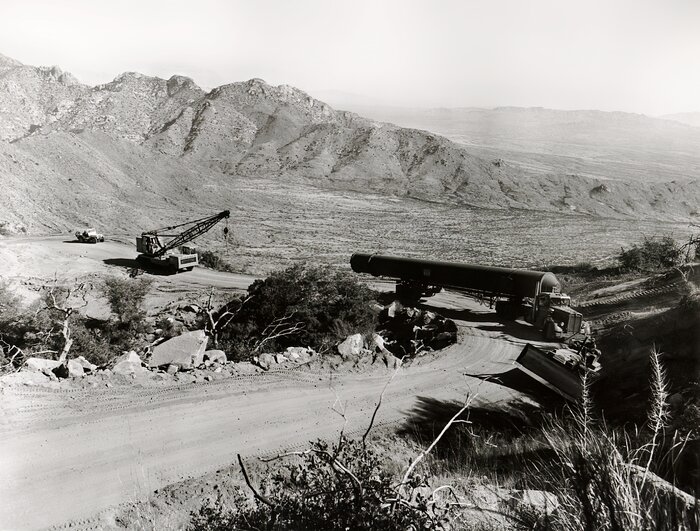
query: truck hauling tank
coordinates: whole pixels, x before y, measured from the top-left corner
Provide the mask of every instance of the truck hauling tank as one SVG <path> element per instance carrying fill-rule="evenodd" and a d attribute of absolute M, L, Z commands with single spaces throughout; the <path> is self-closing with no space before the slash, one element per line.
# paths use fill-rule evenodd
<path fill-rule="evenodd" d="M 553 273 L 449 262 L 416 259 L 374 254 L 354 253 L 350 261 L 352 270 L 359 273 L 367 273 L 396 280 L 396 293 L 401 299 L 416 300 L 423 296 L 430 296 L 445 288 L 472 296 L 481 300 L 486 299 L 495 303 L 496 314 L 504 318 L 514 320 L 522 317 L 543 332 L 545 340 L 563 339 L 580 332 L 583 324 L 582 314 L 572 309 L 570 297 L 560 292 L 560 283 Z"/>
<path fill-rule="evenodd" d="M 208 231 L 221 220 L 226 219 L 230 216 L 230 210 L 225 210 L 213 216 L 149 231 L 143 232 L 141 236 L 136 238 L 136 246 L 139 253 L 136 260 L 140 264 L 148 264 L 173 273 L 177 273 L 181 271 L 191 271 L 199 262 L 198 254 L 194 248 L 185 244 Z M 184 232 L 173 234 L 164 234 L 163 231 L 168 231 L 190 225 Z M 165 243 L 160 238 L 173 238 Z M 226 227 L 223 232 L 229 232 Z"/>
<path fill-rule="evenodd" d="M 562 348 L 554 349 L 540 348 L 528 343 L 515 361 L 519 369 L 569 400 L 577 401 L 581 399 L 583 388 L 583 380 L 584 374 L 588 383 L 592 383 L 599 378 L 601 367 L 599 360 L 600 353 L 594 345 L 589 345 L 587 340 Z"/>
<path fill-rule="evenodd" d="M 88 228 L 83 230 L 79 230 L 75 232 L 76 239 L 80 242 L 85 243 L 93 243 L 104 242 L 104 235 L 99 233 L 93 228 Z"/>

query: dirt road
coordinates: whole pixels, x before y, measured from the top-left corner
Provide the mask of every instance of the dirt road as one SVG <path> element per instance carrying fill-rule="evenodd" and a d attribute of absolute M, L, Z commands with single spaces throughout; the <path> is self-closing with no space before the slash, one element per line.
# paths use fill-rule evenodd
<path fill-rule="evenodd" d="M 233 462 L 236 454 L 259 455 L 302 444 L 315 438 L 336 436 L 344 421 L 332 409 L 339 399 L 346 407 L 347 431 L 363 431 L 391 371 L 373 371 L 368 374 L 332 374 L 297 370 L 265 373 L 206 383 L 156 387 L 124 386 L 85 390 L 52 390 L 23 387 L 1 387 L 0 454 L 0 529 L 35 529 L 53 526 L 87 529 L 99 526 L 98 513 L 111 506 L 143 498 L 155 489 L 189 477 L 196 477 Z M 430 359 L 400 370 L 386 391 L 378 422 L 396 423 L 410 415 L 422 396 L 447 401 L 463 401 L 468 393 L 476 393 L 481 401 L 493 402 L 522 396 L 498 382 L 513 379 L 513 361 L 525 341 L 534 338 L 532 330 L 524 325 L 498 323 L 493 312 L 459 296 L 447 293 L 432 298 L 429 303 L 458 321 L 461 331 L 461 341 Z M 59 253 L 68 260 L 77 251 L 76 268 L 85 267 L 85 272 L 95 272 L 101 261 L 117 258 L 127 250 L 120 244 L 79 246 L 52 239 L 38 244 L 49 256 Z M 242 288 L 250 278 L 201 270 L 166 279 L 174 287 L 213 282 L 221 287 Z M 37 255 L 33 242 L 3 243 L 2 256 L 18 245 L 21 252 Z M 47 266 L 28 265 L 40 271 Z M 484 374 L 496 376 L 484 381 Z"/>

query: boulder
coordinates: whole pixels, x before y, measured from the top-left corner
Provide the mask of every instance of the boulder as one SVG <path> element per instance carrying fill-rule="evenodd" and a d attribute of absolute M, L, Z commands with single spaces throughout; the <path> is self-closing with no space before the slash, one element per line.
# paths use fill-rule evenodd
<path fill-rule="evenodd" d="M 395 299 L 387 308 L 387 313 L 388 317 L 393 318 L 395 318 L 404 308 L 400 301 L 396 300 Z"/>
<path fill-rule="evenodd" d="M 377 333 L 373 333 L 372 336 L 371 347 L 377 350 L 381 351 L 385 350 L 385 341 L 384 337 Z"/>
<path fill-rule="evenodd" d="M 383 360 L 386 366 L 391 369 L 396 369 L 402 365 L 402 361 L 391 353 L 391 352 L 385 349 L 382 352 L 383 356 Z"/>
<path fill-rule="evenodd" d="M 208 350 L 204 352 L 204 359 L 213 362 L 222 363 L 226 363 L 227 359 L 225 352 L 221 350 Z"/>
<path fill-rule="evenodd" d="M 276 354 L 275 355 L 275 359 L 276 363 L 283 363 L 290 360 L 286 357 L 286 356 L 280 353 Z"/>
<path fill-rule="evenodd" d="M 269 370 L 270 367 L 276 363 L 276 359 L 274 355 L 268 353 L 264 353 L 257 356 L 254 360 L 257 364 L 259 366 L 265 370 Z"/>
<path fill-rule="evenodd" d="M 140 374 L 148 371 L 139 363 L 131 362 L 127 361 L 123 361 L 116 364 L 112 369 L 113 374 L 128 375 Z"/>
<path fill-rule="evenodd" d="M 153 352 L 148 364 L 151 367 L 155 367 L 166 366 L 172 364 L 178 364 L 181 368 L 197 367 L 203 363 L 204 354 L 208 340 L 208 338 L 203 330 L 199 330 L 186 333 L 168 340 L 154 347 Z"/>
<path fill-rule="evenodd" d="M 374 302 L 370 304 L 370 309 L 373 314 L 378 315 L 386 308 L 384 306 L 376 302 Z"/>
<path fill-rule="evenodd" d="M 129 362 L 141 364 L 143 362 L 136 352 L 132 350 L 133 351 L 124 352 L 122 356 L 117 357 L 114 361 L 116 362 L 114 363 Z"/>
<path fill-rule="evenodd" d="M 0 377 L 0 383 L 11 385 L 42 385 L 48 383 L 49 379 L 45 373 L 36 371 L 26 371 L 22 370 L 22 371 L 9 374 Z"/>
<path fill-rule="evenodd" d="M 67 366 L 68 372 L 70 377 L 75 378 L 79 378 L 84 376 L 85 372 L 82 364 L 78 360 L 72 359 L 67 362 Z"/>
<path fill-rule="evenodd" d="M 46 374 L 62 364 L 59 361 L 40 358 L 30 358 L 26 360 L 22 371 L 38 372 Z"/>
<path fill-rule="evenodd" d="M 142 365 L 140 357 L 134 351 L 130 351 L 115 359 L 116 363 L 112 369 L 113 374 L 130 375 L 139 374 L 148 371 Z"/>
<path fill-rule="evenodd" d="M 359 356 L 363 348 L 363 339 L 362 335 L 358 333 L 347 337 L 344 341 L 339 344 L 337 348 L 339 353 L 343 359 L 347 359 Z"/>
<path fill-rule="evenodd" d="M 173 364 L 168 365 L 166 372 L 172 375 L 177 373 L 179 369 L 178 365 Z"/>
<path fill-rule="evenodd" d="M 285 352 L 286 357 L 293 361 L 297 363 L 307 363 L 310 359 L 315 353 L 312 349 L 305 347 L 288 347 Z"/>
<path fill-rule="evenodd" d="M 93 373 L 97 370 L 97 366 L 91 363 L 82 356 L 78 356 L 78 357 L 73 359 L 73 360 L 81 365 L 85 373 Z"/>

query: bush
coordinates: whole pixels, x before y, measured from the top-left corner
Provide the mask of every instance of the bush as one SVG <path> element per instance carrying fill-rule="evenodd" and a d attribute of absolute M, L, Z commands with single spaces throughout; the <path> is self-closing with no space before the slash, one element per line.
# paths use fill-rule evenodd
<path fill-rule="evenodd" d="M 219 255 L 209 250 L 199 252 L 199 263 L 204 266 L 214 270 L 228 272 L 235 272 L 233 266 Z"/>
<path fill-rule="evenodd" d="M 119 349 L 111 345 L 108 339 L 103 323 L 96 323 L 84 318 L 80 318 L 75 320 L 71 327 L 71 337 L 73 340 L 73 345 L 71 351 L 73 357 L 82 355 L 90 362 L 98 366 L 107 366 L 113 358 L 120 354 Z"/>
<path fill-rule="evenodd" d="M 336 271 L 324 266 L 312 267 L 298 265 L 273 273 L 264 280 L 257 280 L 248 288 L 248 295 L 244 300 L 234 301 L 225 307 L 236 315 L 221 333 L 221 341 L 227 351 L 240 359 L 247 350 L 264 347 L 270 351 L 278 351 L 290 346 L 309 346 L 320 352 L 327 349 L 350 333 L 367 332 L 373 328 L 375 317 L 370 308 L 370 303 L 374 298 L 373 292 L 348 274 Z"/>
<path fill-rule="evenodd" d="M 667 236 L 659 238 L 649 238 L 645 237 L 641 245 L 634 245 L 628 250 L 622 249 L 617 258 L 622 269 L 639 271 L 665 269 L 676 266 L 682 263 L 683 259 L 683 251 L 673 238 Z"/>
<path fill-rule="evenodd" d="M 429 498 L 431 491 L 419 476 L 409 478 L 405 487 L 411 495 L 409 499 L 404 498 L 405 503 L 390 503 L 399 497 L 396 477 L 388 472 L 379 453 L 359 440 L 349 440 L 342 437 L 334 445 L 318 440 L 294 462 L 276 467 L 264 482 L 261 489 L 270 505 L 257 499 L 254 506 L 230 512 L 205 508 L 192 520 L 190 531 L 219 531 L 237 529 L 275 530 L 279 529 L 364 530 L 442 529 L 450 512 L 449 508 L 437 509 Z"/>
<path fill-rule="evenodd" d="M 146 321 L 147 316 L 144 306 L 145 298 L 151 286 L 151 281 L 143 279 L 138 280 L 132 279 L 122 279 L 114 277 L 105 281 L 103 291 L 110 305 L 112 313 L 116 316 L 116 320 L 110 321 L 105 327 L 106 340 L 121 350 L 129 348 L 138 336 L 145 333 L 151 328 Z"/>

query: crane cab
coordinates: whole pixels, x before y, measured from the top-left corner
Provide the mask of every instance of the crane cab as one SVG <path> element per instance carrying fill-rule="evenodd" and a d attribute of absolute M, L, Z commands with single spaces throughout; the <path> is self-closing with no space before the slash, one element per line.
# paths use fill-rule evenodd
<path fill-rule="evenodd" d="M 136 242 L 137 252 L 141 253 L 136 259 L 138 263 L 150 265 L 160 269 L 167 270 L 174 273 L 182 271 L 190 271 L 199 264 L 198 256 L 195 247 L 182 245 L 177 251 L 168 251 L 161 255 L 157 254 L 163 247 L 157 235 L 153 234 L 145 233 L 141 236 L 136 238 Z"/>

